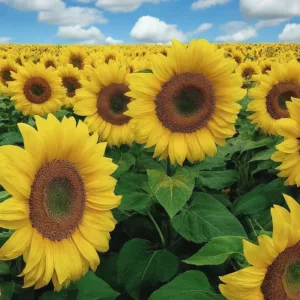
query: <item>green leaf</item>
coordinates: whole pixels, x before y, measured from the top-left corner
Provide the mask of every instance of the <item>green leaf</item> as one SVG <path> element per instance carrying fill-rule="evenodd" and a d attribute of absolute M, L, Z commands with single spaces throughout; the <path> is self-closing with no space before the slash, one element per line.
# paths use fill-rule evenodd
<path fill-rule="evenodd" d="M 242 196 L 235 201 L 233 205 L 233 211 L 235 215 L 242 215 L 240 214 L 249 215 L 253 215 L 266 209 L 269 209 L 272 205 L 276 204 L 280 205 L 284 203 L 284 200 L 282 194 L 287 193 L 288 195 L 289 188 L 284 186 L 285 179 L 279 178 L 274 180 L 267 184 L 261 184 L 246 194 Z"/>
<path fill-rule="evenodd" d="M 10 238 L 13 233 L 14 232 L 10 230 L 8 231 L 4 231 L 0 233 L 0 247 L 2 247 L 6 241 Z"/>
<path fill-rule="evenodd" d="M 115 291 L 104 281 L 98 277 L 91 271 L 90 271 L 79 281 L 78 281 L 76 285 L 79 291 L 79 293 L 77 297 L 77 300 L 115 300 L 119 295 L 119 293 Z"/>
<path fill-rule="evenodd" d="M 142 70 L 135 72 L 136 73 L 153 73 L 151 69 L 146 69 Z"/>
<path fill-rule="evenodd" d="M 177 213 L 186 203 L 189 199 L 192 193 L 195 183 L 194 178 L 183 168 L 179 168 L 173 177 L 170 177 L 164 173 L 156 170 L 147 170 L 148 177 L 148 181 L 153 193 L 157 199 L 159 203 L 163 206 L 172 219 Z"/>
<path fill-rule="evenodd" d="M 202 193 L 194 193 L 192 197 L 192 202 L 190 206 L 172 219 L 172 224 L 175 230 L 188 241 L 192 241 L 196 243 L 201 243 L 210 241 L 213 238 L 221 236 L 247 236 L 241 224 L 232 213 L 227 210 L 225 206 L 208 194 Z"/>
<path fill-rule="evenodd" d="M 9 193 L 5 191 L 1 191 L 0 194 L 0 202 L 2 202 L 10 197 L 10 194 Z"/>
<path fill-rule="evenodd" d="M 196 184 L 197 186 L 206 187 L 213 189 L 220 190 L 229 187 L 233 184 L 238 181 L 238 172 L 234 170 L 225 170 L 223 171 L 203 171 L 199 172 L 198 178 L 196 180 Z"/>
<path fill-rule="evenodd" d="M 114 172 L 113 176 L 117 178 L 118 177 L 122 174 L 129 170 L 135 163 L 135 158 L 132 154 L 125 152 L 127 153 L 121 153 L 121 156 L 118 161 L 116 161 L 114 162 L 118 165 L 118 169 Z"/>
<path fill-rule="evenodd" d="M 271 157 L 276 151 L 276 149 L 266 149 L 268 150 L 264 150 L 259 152 L 255 155 L 253 157 L 250 161 L 251 162 L 258 161 L 262 161 L 271 159 Z"/>
<path fill-rule="evenodd" d="M 197 271 L 188 271 L 178 276 L 169 283 L 163 286 L 152 294 L 148 300 L 210 300 L 219 300 L 226 299 L 221 295 L 216 294 L 210 285 L 204 273 Z"/>
<path fill-rule="evenodd" d="M 141 239 L 132 239 L 124 245 L 120 252 L 118 262 L 118 271 L 121 282 L 123 283 L 128 294 L 132 296 L 136 300 L 140 299 L 140 294 L 146 287 L 155 286 L 159 283 L 169 281 L 177 272 L 179 263 L 178 259 L 172 252 L 165 250 L 151 250 L 151 244 L 149 241 Z"/>
<path fill-rule="evenodd" d="M 43 294 L 40 300 L 69 300 L 76 299 L 78 292 L 78 290 L 76 289 L 71 289 L 67 288 L 60 291 L 59 292 L 49 291 Z M 98 299 L 96 298 L 95 298 L 93 299 Z"/>
<path fill-rule="evenodd" d="M 0 145 L 9 145 L 22 144 L 23 142 L 23 140 L 21 134 L 18 132 L 13 131 L 5 133 L 0 136 Z"/>
<path fill-rule="evenodd" d="M 239 254 L 243 256 L 243 245 L 242 240 L 244 237 L 226 236 L 218 237 L 213 239 L 209 242 L 203 247 L 195 254 L 189 258 L 183 261 L 188 264 L 200 266 L 207 265 L 218 265 L 224 263 L 231 255 L 235 254 Z"/>
<path fill-rule="evenodd" d="M 0 276 L 10 274 L 10 262 L 2 261 L 0 261 Z"/>
<path fill-rule="evenodd" d="M 0 292 L 1 300 L 10 300 L 12 299 L 13 291 L 14 291 L 15 283 L 13 282 L 1 282 L 0 285 Z"/>

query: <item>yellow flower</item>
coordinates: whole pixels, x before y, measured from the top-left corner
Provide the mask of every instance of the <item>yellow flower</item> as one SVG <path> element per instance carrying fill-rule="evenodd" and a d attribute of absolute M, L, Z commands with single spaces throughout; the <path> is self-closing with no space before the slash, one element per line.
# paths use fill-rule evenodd
<path fill-rule="evenodd" d="M 106 143 L 97 144 L 97 135 L 89 136 L 88 130 L 85 124 L 81 122 L 77 125 L 74 118 L 65 118 L 60 123 L 51 113 L 47 120 L 36 116 L 37 130 L 26 124 L 18 124 L 24 140 L 25 149 L 14 146 L 0 146 L 0 184 L 13 196 L 0 204 L 0 227 L 16 230 L 0 250 L 0 260 L 11 260 L 23 255 L 26 265 L 21 275 L 24 276 L 24 287 L 34 286 L 40 288 L 48 284 L 52 278 L 55 289 L 58 290 L 72 282 L 79 280 L 90 268 L 95 271 L 100 262 L 97 251 L 106 252 L 109 248 L 110 233 L 114 228 L 116 223 L 110 210 L 116 207 L 120 202 L 121 197 L 114 194 L 116 180 L 110 176 L 118 167 L 108 158 L 104 157 Z"/>
<path fill-rule="evenodd" d="M 300 64 L 296 61 L 292 61 L 287 64 L 282 64 L 276 63 L 272 64 L 272 69 L 266 74 L 260 76 L 260 83 L 254 88 L 249 91 L 249 97 L 252 99 L 248 106 L 248 110 L 254 113 L 248 118 L 252 121 L 251 123 L 255 124 L 268 134 L 278 134 L 276 127 L 277 122 L 282 118 L 289 118 L 289 113 L 287 109 L 287 104 L 291 99 L 291 97 L 300 98 L 300 79 L 299 75 L 300 71 Z"/>
<path fill-rule="evenodd" d="M 8 85 L 9 82 L 14 80 L 11 75 L 12 75 L 12 72 L 16 72 L 17 70 L 17 66 L 14 62 L 14 61 L 8 58 L 4 59 L 0 59 L 0 94 L 4 94 L 10 96 L 11 96 L 11 93 L 9 88 Z"/>
<path fill-rule="evenodd" d="M 24 115 L 42 115 L 54 112 L 59 110 L 63 104 L 63 99 L 65 94 L 65 90 L 62 86 L 61 78 L 59 76 L 56 70 L 51 67 L 46 69 L 44 65 L 40 63 L 36 64 L 30 63 L 25 63 L 23 67 L 19 66 L 16 73 L 12 72 L 12 78 L 15 80 L 9 82 L 9 88 L 13 96 L 11 98 L 15 106 L 18 110 L 22 111 Z"/>
<path fill-rule="evenodd" d="M 96 69 L 90 67 L 86 69 L 86 74 L 89 78 L 89 80 L 82 80 L 82 88 L 77 90 L 77 96 L 78 102 L 75 104 L 74 109 L 75 114 L 82 116 L 86 116 L 85 120 L 91 132 L 97 132 L 101 141 L 107 141 L 109 146 L 125 144 L 131 145 L 134 140 L 134 121 L 129 117 L 122 113 L 127 109 L 127 104 L 132 100 L 124 94 L 129 91 L 128 83 L 127 82 L 128 72 L 125 66 L 119 67 L 118 63 L 112 61 L 108 64 L 104 64 Z"/>
<path fill-rule="evenodd" d="M 258 237 L 259 246 L 243 240 L 244 250 L 244 255 L 251 266 L 245 268 L 231 274 L 220 277 L 222 283 L 219 288 L 222 294 L 229 300 L 285 300 L 283 299 L 295 300 L 300 299 L 300 235 L 300 205 L 290 196 L 284 195 L 286 201 L 290 210 L 288 211 L 282 207 L 275 205 L 271 210 L 273 225 L 273 234 L 272 238 L 264 235 Z"/>
<path fill-rule="evenodd" d="M 300 186 L 300 138 L 300 99 L 292 98 L 292 102 L 288 102 L 287 105 L 290 118 L 283 118 L 277 121 L 276 125 L 276 129 L 279 134 L 284 137 L 284 141 L 275 148 L 279 151 L 272 155 L 272 160 L 273 160 L 282 164 L 276 169 L 280 170 L 277 176 L 287 178 L 285 185 L 295 185 Z"/>
<path fill-rule="evenodd" d="M 81 80 L 83 75 L 82 75 L 81 71 L 74 67 L 70 64 L 63 66 L 61 66 L 57 69 L 58 73 L 61 78 L 62 82 L 62 84 L 66 90 L 66 93 L 64 99 L 64 106 L 68 108 L 73 107 L 77 100 L 76 96 L 76 92 L 81 86 L 80 80 Z"/>
<path fill-rule="evenodd" d="M 243 98 L 245 91 L 241 89 L 242 79 L 239 75 L 233 73 L 237 64 L 233 59 L 226 59 L 222 50 L 215 50 L 214 46 L 203 40 L 193 40 L 188 47 L 177 41 L 173 41 L 173 46 L 169 49 L 167 57 L 161 54 L 153 55 L 151 68 L 153 73 L 140 73 L 132 74 L 128 77 L 130 90 L 127 95 L 135 99 L 128 104 L 128 111 L 124 113 L 136 120 L 136 141 L 149 147 L 155 146 L 154 158 L 158 156 L 163 159 L 169 156 L 172 163 L 182 164 L 186 158 L 191 162 L 202 160 L 207 156 L 215 156 L 217 149 L 215 144 L 224 145 L 225 139 L 235 134 L 235 123 L 240 107 L 237 101 Z"/>

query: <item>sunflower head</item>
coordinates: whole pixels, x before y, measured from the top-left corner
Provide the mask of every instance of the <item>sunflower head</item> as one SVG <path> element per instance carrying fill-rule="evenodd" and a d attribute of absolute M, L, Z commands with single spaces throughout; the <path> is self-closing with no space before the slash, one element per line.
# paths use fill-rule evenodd
<path fill-rule="evenodd" d="M 284 65 L 277 63 L 272 64 L 272 69 L 266 74 L 260 76 L 260 84 L 249 91 L 249 97 L 252 99 L 248 106 L 248 110 L 254 113 L 249 117 L 253 124 L 255 124 L 268 134 L 278 134 L 276 127 L 277 122 L 282 118 L 288 118 L 290 115 L 287 105 L 291 100 L 291 97 L 300 98 L 300 82 L 298 74 L 300 71 L 300 65 L 295 61 L 290 61 L 288 64 Z"/>
<path fill-rule="evenodd" d="M 15 79 L 12 77 L 12 72 L 17 72 L 17 66 L 13 61 L 8 58 L 6 59 L 0 59 L 0 92 L 7 95 L 11 95 L 10 91 L 7 84 Z"/>
<path fill-rule="evenodd" d="M 134 140 L 134 130 L 133 132 L 134 122 L 130 117 L 124 114 L 131 99 L 126 93 L 129 92 L 128 81 L 127 83 L 128 72 L 125 66 L 120 67 L 118 63 L 112 62 L 108 64 L 104 64 L 100 67 L 96 69 L 92 68 L 88 68 L 86 73 L 90 81 L 82 81 L 82 88 L 78 90 L 76 97 L 78 101 L 74 107 L 74 112 L 79 115 L 86 117 L 85 121 L 88 125 L 91 132 L 97 132 L 102 141 L 107 141 L 110 146 L 114 145 L 119 146 L 122 144 L 126 144 L 131 145 Z"/>
<path fill-rule="evenodd" d="M 128 111 L 124 113 L 136 120 L 136 141 L 150 147 L 155 146 L 154 156 L 165 158 L 169 156 L 172 163 L 178 162 L 181 166 L 186 158 L 191 162 L 205 159 L 205 155 L 212 156 L 216 153 L 216 144 L 224 145 L 226 138 L 233 135 L 235 131 L 234 126 L 240 106 L 235 102 L 243 98 L 244 92 L 241 88 L 242 78 L 237 74 L 233 73 L 237 63 L 232 58 L 225 59 L 223 50 L 216 50 L 214 46 L 203 40 L 193 40 L 188 46 L 173 40 L 173 45 L 168 51 L 167 57 L 161 54 L 151 56 L 151 68 L 153 73 L 140 73 L 132 74 L 128 77 L 130 91 L 127 95 L 135 100 L 128 104 Z"/>
<path fill-rule="evenodd" d="M 300 245 L 300 224 L 299 220 L 300 206 L 291 196 L 284 195 L 290 211 L 288 211 L 282 207 L 275 205 L 271 210 L 273 225 L 273 238 L 263 235 L 258 237 L 259 246 L 244 240 L 244 255 L 251 266 L 231 274 L 220 277 L 221 281 L 225 284 L 220 284 L 220 290 L 225 297 L 230 300 L 250 299 L 261 300 L 281 300 L 283 299 L 296 300 L 300 298 L 300 261 L 299 257 Z"/>
<path fill-rule="evenodd" d="M 9 82 L 9 87 L 13 95 L 12 99 L 14 102 L 16 108 L 23 112 L 24 115 L 33 115 L 35 114 L 42 115 L 59 110 L 63 103 L 62 101 L 64 94 L 64 90 L 61 84 L 61 80 L 57 72 L 52 68 L 46 69 L 44 65 L 40 63 L 35 64 L 31 63 L 26 63 L 23 67 L 19 67 L 16 73 L 12 73 L 11 77 L 15 80 Z"/>
<path fill-rule="evenodd" d="M 16 230 L 11 237 L 0 250 L 0 260 L 11 260 L 23 254 L 26 265 L 21 275 L 24 276 L 24 288 L 35 285 L 35 289 L 47 285 L 51 279 L 57 291 L 71 282 L 79 280 L 90 268 L 95 271 L 99 263 L 99 257 L 97 251 L 106 252 L 109 247 L 110 232 L 114 229 L 116 223 L 110 210 L 114 208 L 120 203 L 121 197 L 114 194 L 116 180 L 110 176 L 115 171 L 117 166 L 109 159 L 104 157 L 106 143 L 98 143 L 98 135 L 89 136 L 87 125 L 79 121 L 78 126 L 74 118 L 64 118 L 60 123 L 53 115 L 49 114 L 47 119 L 36 117 L 37 130 L 25 124 L 18 124 L 24 140 L 25 149 L 14 146 L 4 146 L 0 148 L 0 159 L 1 165 L 0 184 L 13 196 L 0 204 L 0 227 Z"/>
<path fill-rule="evenodd" d="M 68 65 L 62 66 L 57 69 L 62 81 L 62 84 L 66 91 L 66 94 L 64 100 L 64 106 L 68 108 L 73 107 L 77 100 L 76 95 L 76 91 L 80 88 L 82 87 L 81 82 L 82 78 L 83 80 L 82 72 L 69 63 Z"/>

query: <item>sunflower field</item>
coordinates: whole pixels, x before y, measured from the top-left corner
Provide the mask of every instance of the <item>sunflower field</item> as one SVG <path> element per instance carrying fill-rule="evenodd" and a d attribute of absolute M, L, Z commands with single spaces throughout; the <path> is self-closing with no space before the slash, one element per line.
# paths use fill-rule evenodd
<path fill-rule="evenodd" d="M 183 44 L 175 40 L 169 45 L 78 46 L 0 45 L 0 300 L 6 300 L 219 300 L 300 300 L 300 294 L 300 171 L 300 44 L 212 44 L 202 39 Z"/>

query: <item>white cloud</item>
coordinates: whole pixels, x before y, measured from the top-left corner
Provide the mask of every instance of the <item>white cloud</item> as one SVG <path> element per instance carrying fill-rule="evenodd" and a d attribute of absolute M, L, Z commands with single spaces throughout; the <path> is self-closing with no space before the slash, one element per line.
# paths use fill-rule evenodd
<path fill-rule="evenodd" d="M 93 26 L 86 29 L 85 29 L 78 25 L 74 25 L 76 26 L 63 26 L 59 27 L 57 34 L 58 37 L 63 39 L 75 41 L 94 40 L 104 41 L 106 39 L 105 38 L 101 31 L 97 28 Z"/>
<path fill-rule="evenodd" d="M 97 0 L 96 5 L 97 6 L 109 11 L 114 12 L 130 12 L 134 11 L 140 7 L 143 3 L 157 3 L 162 2 L 168 0 Z"/>
<path fill-rule="evenodd" d="M 0 0 L 0 3 L 3 3 L 8 5 L 18 10 L 27 11 L 46 11 L 55 9 L 57 10 L 61 9 L 65 7 L 65 3 L 63 1 L 59 0 Z"/>
<path fill-rule="evenodd" d="M 206 31 L 212 28 L 213 26 L 213 24 L 211 23 L 204 23 L 199 26 L 197 28 L 194 32 L 196 34 Z"/>
<path fill-rule="evenodd" d="M 250 18 L 267 19 L 289 18 L 295 16 L 300 16 L 300 0 L 240 0 L 240 8 L 243 15 Z"/>
<path fill-rule="evenodd" d="M 122 40 L 116 40 L 111 37 L 107 37 L 106 39 L 106 43 L 109 44 L 121 44 L 125 42 Z"/>
<path fill-rule="evenodd" d="M 271 27 L 279 25 L 282 23 L 287 21 L 289 19 L 281 18 L 277 18 L 279 19 L 262 20 L 256 23 L 255 26 L 258 29 L 265 27 Z"/>
<path fill-rule="evenodd" d="M 9 44 L 11 42 L 12 38 L 10 37 L 0 37 L 0 44 Z"/>
<path fill-rule="evenodd" d="M 220 4 L 220 5 L 225 4 L 230 2 L 232 0 L 199 0 L 197 1 L 192 3 L 191 7 L 193 10 L 204 9 Z"/>
<path fill-rule="evenodd" d="M 286 24 L 282 32 L 282 33 L 279 34 L 279 40 L 283 42 L 300 42 L 300 24 L 292 23 L 288 23 L 290 24 Z"/>
<path fill-rule="evenodd" d="M 91 24 L 100 23 L 107 23 L 108 19 L 104 18 L 102 12 L 96 9 L 84 7 L 69 7 L 61 10 L 43 11 L 38 14 L 38 21 L 50 24 L 64 25 L 62 26 L 73 25 L 88 26 Z"/>
<path fill-rule="evenodd" d="M 121 40 L 116 40 L 111 37 L 106 38 L 102 32 L 96 27 L 92 26 L 88 28 L 83 28 L 83 27 L 79 25 L 74 25 L 76 26 L 60 26 L 57 33 L 57 37 L 74 42 L 81 44 L 101 44 L 105 43 L 110 44 L 120 44 L 124 42 Z"/>
<path fill-rule="evenodd" d="M 150 16 L 143 16 L 142 18 L 141 16 L 132 29 L 130 34 L 132 38 L 136 40 L 141 42 L 154 43 L 166 43 L 172 40 L 172 39 L 176 39 L 181 41 L 185 41 L 186 37 L 182 31 L 177 28 L 177 25 L 173 24 L 169 24 L 157 18 Z"/>
<path fill-rule="evenodd" d="M 234 21 L 224 24 L 221 28 L 225 33 L 226 34 L 217 37 L 215 41 L 232 42 L 243 42 L 257 36 L 257 32 L 255 27 L 249 25 L 245 22 L 239 21 Z"/>

